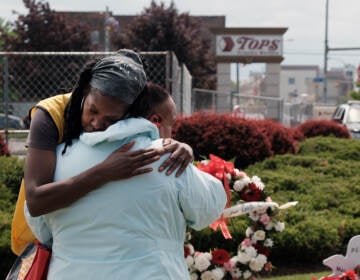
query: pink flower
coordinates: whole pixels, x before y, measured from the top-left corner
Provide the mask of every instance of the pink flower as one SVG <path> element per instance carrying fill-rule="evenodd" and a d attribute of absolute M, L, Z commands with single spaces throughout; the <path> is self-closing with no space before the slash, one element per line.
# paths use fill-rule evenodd
<path fill-rule="evenodd" d="M 264 225 L 267 225 L 270 221 L 271 220 L 269 216 L 267 215 L 269 214 L 263 213 L 262 215 L 261 213 L 260 220 Z"/>
<path fill-rule="evenodd" d="M 240 171 L 237 169 L 235 169 L 234 172 L 235 172 L 235 176 L 238 177 L 245 178 L 247 176 L 245 172 L 241 171 Z"/>
<path fill-rule="evenodd" d="M 194 257 L 196 257 L 202 254 L 202 252 L 197 251 L 194 253 Z"/>
<path fill-rule="evenodd" d="M 225 270 L 225 271 L 229 271 L 229 272 L 233 271 L 233 269 L 235 265 L 236 264 L 232 262 L 230 258 L 230 260 L 226 262 L 224 262 L 223 267 Z"/>
<path fill-rule="evenodd" d="M 246 238 L 241 242 L 241 246 L 248 247 L 248 246 L 252 246 L 251 239 L 250 238 Z"/>

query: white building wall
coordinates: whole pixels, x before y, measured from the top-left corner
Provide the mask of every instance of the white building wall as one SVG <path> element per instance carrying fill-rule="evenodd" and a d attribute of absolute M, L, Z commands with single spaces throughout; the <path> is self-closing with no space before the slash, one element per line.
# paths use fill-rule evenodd
<path fill-rule="evenodd" d="M 231 91 L 231 70 L 230 63 L 217 63 L 217 91 L 224 93 L 226 93 L 230 95 Z"/>
<path fill-rule="evenodd" d="M 280 74 L 280 97 L 284 99 L 287 103 L 288 102 L 295 98 L 296 93 L 299 96 L 304 93 L 308 94 L 309 98 L 315 97 L 317 89 L 316 85 L 313 81 L 314 78 L 318 77 L 318 69 L 312 66 L 307 67 L 305 66 L 282 66 Z"/>
<path fill-rule="evenodd" d="M 264 96 L 269 97 L 279 97 L 279 82 L 280 72 L 281 68 L 279 63 L 267 63 L 266 66 L 266 70 L 265 77 L 266 75 L 265 85 L 265 89 Z"/>

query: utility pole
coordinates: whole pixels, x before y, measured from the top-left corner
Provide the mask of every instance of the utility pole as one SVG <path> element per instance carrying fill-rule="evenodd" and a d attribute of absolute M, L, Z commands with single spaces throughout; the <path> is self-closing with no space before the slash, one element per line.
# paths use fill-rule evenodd
<path fill-rule="evenodd" d="M 360 47 L 350 47 L 334 48 L 330 48 L 328 44 L 328 16 L 329 4 L 329 0 L 326 0 L 325 20 L 325 39 L 324 44 L 325 42 L 324 51 L 324 76 L 323 83 L 324 81 L 323 94 L 323 101 L 326 105 L 328 97 L 327 86 L 327 77 L 328 57 L 328 52 L 331 51 L 347 51 L 360 50 Z"/>
<path fill-rule="evenodd" d="M 109 9 L 107 5 L 106 8 L 105 14 L 104 29 L 104 38 L 105 52 L 108 52 L 109 50 L 109 27 L 107 26 L 107 22 L 109 18 Z"/>
<path fill-rule="evenodd" d="M 329 5 L 328 0 L 326 0 L 325 20 L 325 35 L 324 58 L 324 65 L 323 70 L 324 74 L 323 83 L 324 83 L 323 90 L 323 101 L 325 105 L 327 102 L 327 70 L 328 54 L 329 50 L 328 43 L 328 3 Z"/>
<path fill-rule="evenodd" d="M 240 73 L 239 68 L 239 64 L 237 61 L 236 66 L 236 90 L 238 95 L 240 92 L 240 81 L 239 77 Z"/>

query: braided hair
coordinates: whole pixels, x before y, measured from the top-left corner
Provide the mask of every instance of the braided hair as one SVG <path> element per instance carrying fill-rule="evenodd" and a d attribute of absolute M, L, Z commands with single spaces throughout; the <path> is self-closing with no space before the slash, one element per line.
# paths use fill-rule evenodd
<path fill-rule="evenodd" d="M 82 111 L 83 99 L 86 97 L 90 90 L 90 86 L 89 84 L 92 77 L 92 69 L 98 60 L 96 60 L 88 63 L 80 74 L 79 78 L 72 92 L 70 100 L 65 109 L 64 116 L 65 125 L 64 126 L 64 133 L 63 140 L 65 144 L 62 154 L 66 153 L 66 148 L 72 145 L 72 139 L 78 139 L 82 130 L 81 117 Z"/>

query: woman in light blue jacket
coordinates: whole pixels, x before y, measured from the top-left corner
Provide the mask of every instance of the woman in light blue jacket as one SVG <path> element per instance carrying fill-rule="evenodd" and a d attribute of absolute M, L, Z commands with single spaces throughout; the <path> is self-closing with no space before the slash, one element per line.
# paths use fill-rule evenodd
<path fill-rule="evenodd" d="M 176 279 L 190 279 L 185 262 L 183 247 L 187 225 L 198 231 L 206 227 L 220 216 L 226 204 L 226 196 L 221 182 L 207 173 L 203 173 L 193 165 L 189 165 L 180 177 L 171 176 L 155 171 L 128 179 L 109 183 L 98 189 L 91 192 L 70 206 L 35 218 L 26 213 L 29 224 L 38 239 L 44 243 L 52 243 L 53 252 L 47 279 Z M 103 132 L 82 133 L 79 139 L 66 149 L 66 153 L 62 155 L 63 145 L 58 146 L 55 180 L 60 180 L 74 176 L 104 160 L 113 150 L 130 141 L 137 140 L 133 149 L 153 148 L 161 148 L 163 141 L 159 138 L 158 127 L 143 118 L 130 118 L 110 126 Z M 154 170 L 158 170 L 160 160 L 150 165 Z"/>

